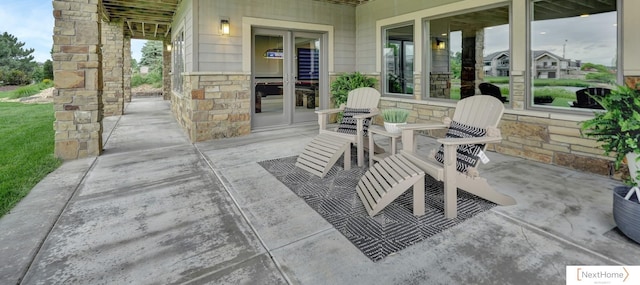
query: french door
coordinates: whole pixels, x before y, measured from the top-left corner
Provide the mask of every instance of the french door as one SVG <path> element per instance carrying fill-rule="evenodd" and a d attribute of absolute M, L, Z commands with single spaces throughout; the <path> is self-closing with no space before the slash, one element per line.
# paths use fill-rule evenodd
<path fill-rule="evenodd" d="M 317 115 L 313 112 L 328 105 L 328 101 L 324 85 L 326 78 L 323 50 L 327 50 L 324 46 L 323 34 L 282 30 L 255 28 L 253 32 L 252 55 L 252 128 L 256 129 L 283 126 L 317 120 Z"/>

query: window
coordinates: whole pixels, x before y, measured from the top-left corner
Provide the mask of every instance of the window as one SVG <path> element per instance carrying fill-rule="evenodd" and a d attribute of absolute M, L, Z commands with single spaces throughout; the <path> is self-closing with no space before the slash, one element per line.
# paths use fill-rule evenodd
<path fill-rule="evenodd" d="M 385 39 L 383 52 L 384 76 L 384 80 L 383 84 L 385 93 L 397 95 L 410 95 L 414 93 L 413 79 L 414 63 L 414 44 L 413 25 L 404 26 L 385 29 Z"/>
<path fill-rule="evenodd" d="M 531 73 L 529 99 L 531 104 L 538 107 L 542 106 L 568 108 L 575 110 L 579 108 L 599 108 L 589 97 L 582 96 L 583 92 L 577 92 L 585 88 L 602 88 L 611 89 L 616 82 L 617 74 L 617 9 L 616 0 L 587 1 L 569 0 L 530 0 L 530 37 Z"/>
<path fill-rule="evenodd" d="M 179 93 L 183 93 L 183 79 L 182 74 L 185 70 L 184 63 L 184 31 L 180 31 L 176 37 L 173 42 L 172 57 L 172 82 L 173 90 Z"/>
<path fill-rule="evenodd" d="M 510 64 L 509 37 L 510 33 L 509 20 L 509 6 L 502 6 L 460 14 L 428 21 L 429 33 L 429 46 L 423 50 L 428 54 L 425 58 L 429 72 L 429 91 L 428 96 L 432 98 L 457 100 L 478 94 L 488 93 L 484 89 L 480 89 L 481 83 L 490 83 L 498 88 L 489 88 L 493 90 L 500 89 L 500 92 L 491 92 L 494 96 L 498 97 L 504 102 L 508 101 L 509 93 L 509 80 Z"/>

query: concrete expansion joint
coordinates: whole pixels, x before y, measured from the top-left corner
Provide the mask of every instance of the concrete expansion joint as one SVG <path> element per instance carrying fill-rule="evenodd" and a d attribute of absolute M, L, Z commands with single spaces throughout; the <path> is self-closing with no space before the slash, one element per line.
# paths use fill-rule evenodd
<path fill-rule="evenodd" d="M 537 253 L 539 256 L 543 256 L 543 255 L 530 241 L 528 236 L 525 231 L 525 227 L 520 225 L 521 233 L 529 247 L 532 251 Z M 554 263 L 550 263 L 551 265 L 559 276 L 563 275 L 563 271 L 562 271 L 556 267 Z"/>
<path fill-rule="evenodd" d="M 230 197 L 234 204 L 236 208 L 247 223 L 250 228 L 273 262 L 283 278 L 286 280 L 287 284 L 293 284 L 293 283 L 285 272 L 280 264 L 276 259 L 272 252 L 258 232 L 255 226 L 252 224 L 247 215 L 241 207 L 236 199 L 232 194 L 231 189 L 232 187 L 229 181 L 215 169 L 213 163 L 207 159 L 206 155 L 199 149 L 197 145 L 192 143 L 193 147 L 212 172 L 221 183 L 226 193 Z"/>
<path fill-rule="evenodd" d="M 33 268 L 34 262 L 41 253 L 42 248 L 44 244 L 50 237 L 51 233 L 56 226 L 60 223 L 60 219 L 62 215 L 68 208 L 71 200 L 76 196 L 78 191 L 84 183 L 86 179 L 89 172 L 93 170 L 96 164 L 98 157 L 94 157 L 89 168 L 83 173 L 81 178 L 71 194 L 60 211 L 56 214 L 56 218 L 54 223 L 48 228 L 45 237 L 40 241 L 39 241 L 33 254 L 29 259 L 27 268 L 22 273 L 19 278 L 17 283 L 22 284 L 23 279 L 29 272 Z"/>
<path fill-rule="evenodd" d="M 492 208 L 490 211 L 508 220 L 513 223 L 521 226 L 522 230 L 527 229 L 542 235 L 556 240 L 562 243 L 568 244 L 598 257 L 609 261 L 618 265 L 625 265 L 625 263 L 607 256 L 601 253 L 588 248 L 558 235 L 552 233 L 543 229 L 538 226 L 508 215 Z M 525 237 L 526 240 L 526 234 Z"/>
<path fill-rule="evenodd" d="M 103 136 L 103 146 L 106 145 L 109 139 L 114 132 L 116 128 L 118 128 L 120 120 L 121 120 L 122 116 L 118 116 L 118 118 L 115 123 L 114 126 L 110 131 L 104 138 Z"/>

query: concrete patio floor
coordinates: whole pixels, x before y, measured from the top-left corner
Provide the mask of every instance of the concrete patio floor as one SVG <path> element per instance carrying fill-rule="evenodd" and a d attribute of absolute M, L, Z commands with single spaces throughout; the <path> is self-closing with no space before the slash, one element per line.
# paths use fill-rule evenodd
<path fill-rule="evenodd" d="M 20 204 L 0 220 L 0 284 L 411 284 L 565 284 L 566 265 L 640 265 L 640 245 L 631 242 L 616 231 L 612 215 L 612 189 L 621 183 L 608 178 L 493 153 L 488 154 L 492 161 L 480 168 L 481 174 L 498 190 L 515 198 L 519 204 L 512 206 L 497 206 L 457 226 L 374 263 L 304 202 L 259 165 L 259 161 L 297 155 L 318 132 L 315 125 L 252 133 L 248 136 L 191 144 L 170 113 L 169 102 L 153 97 L 134 99 L 126 108 L 126 116 L 104 118 L 105 153 L 99 157 L 67 162 L 40 182 Z M 420 136 L 420 149 L 427 153 L 435 141 Z"/>

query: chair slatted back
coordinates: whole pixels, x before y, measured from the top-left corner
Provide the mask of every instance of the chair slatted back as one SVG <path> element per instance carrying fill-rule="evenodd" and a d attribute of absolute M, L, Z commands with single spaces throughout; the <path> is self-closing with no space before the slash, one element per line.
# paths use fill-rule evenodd
<path fill-rule="evenodd" d="M 379 92 L 375 89 L 370 87 L 362 87 L 353 90 L 349 92 L 347 100 L 346 107 L 351 108 L 365 108 L 370 109 L 377 108 L 381 96 Z"/>
<path fill-rule="evenodd" d="M 452 120 L 467 125 L 482 128 L 493 127 L 497 127 L 504 112 L 504 106 L 502 102 L 493 96 L 487 95 L 475 95 L 458 101 Z"/>

